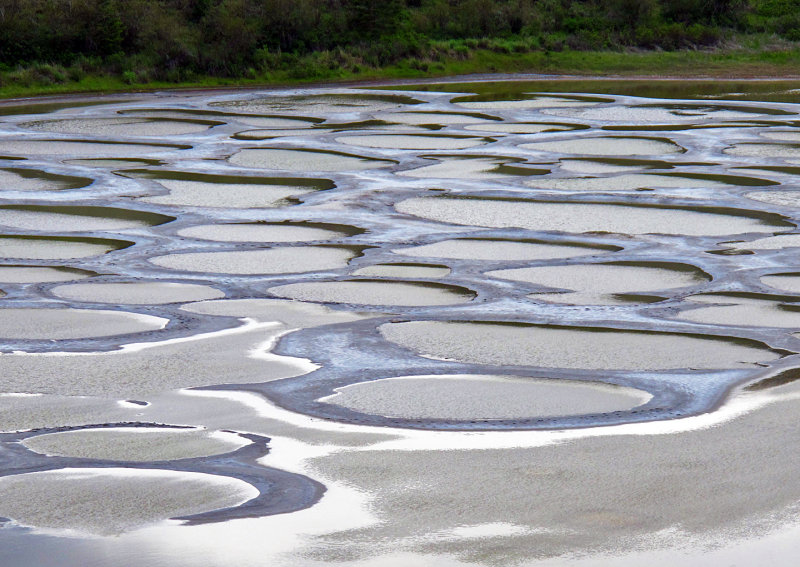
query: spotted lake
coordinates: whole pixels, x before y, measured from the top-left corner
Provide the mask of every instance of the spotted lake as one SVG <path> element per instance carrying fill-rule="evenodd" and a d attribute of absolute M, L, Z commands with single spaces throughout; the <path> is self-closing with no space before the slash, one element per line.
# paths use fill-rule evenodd
<path fill-rule="evenodd" d="M 178 92 L 3 102 L 0 112 L 0 564 L 12 566 L 437 566 L 595 566 L 756 564 L 793 565 L 798 553 L 800 374 L 800 84 L 759 82 L 483 81 L 298 90 Z"/>

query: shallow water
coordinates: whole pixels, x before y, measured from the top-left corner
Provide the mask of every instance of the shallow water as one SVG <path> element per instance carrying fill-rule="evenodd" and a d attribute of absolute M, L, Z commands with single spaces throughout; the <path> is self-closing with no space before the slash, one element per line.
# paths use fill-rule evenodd
<path fill-rule="evenodd" d="M 488 158 L 477 156 L 426 156 L 426 159 L 434 159 L 440 162 L 433 165 L 424 166 L 407 171 L 398 172 L 403 176 L 426 179 L 439 177 L 453 179 L 489 179 L 506 178 L 510 175 L 520 176 L 533 175 L 544 175 L 551 171 L 541 166 L 520 164 L 520 158 L 512 158 L 496 157 Z"/>
<path fill-rule="evenodd" d="M 543 122 L 539 123 L 500 123 L 476 124 L 465 126 L 466 130 L 478 131 L 490 133 L 499 132 L 509 134 L 535 134 L 545 132 L 556 132 L 582 129 L 585 127 L 579 124 L 574 125 L 559 123 L 552 123 Z"/>
<path fill-rule="evenodd" d="M 793 191 L 761 191 L 746 194 L 745 196 L 750 199 L 761 202 L 784 207 L 796 207 L 800 202 L 800 193 Z"/>
<path fill-rule="evenodd" d="M 284 206 L 289 198 L 293 198 L 312 191 L 302 188 L 242 185 L 231 184 L 225 185 L 212 185 L 195 182 L 186 182 L 166 181 L 162 183 L 171 192 L 163 196 L 145 197 L 140 200 L 147 202 L 164 205 L 221 208 L 271 208 Z"/>
<path fill-rule="evenodd" d="M 450 268 L 440 265 L 412 264 L 413 263 L 390 263 L 388 264 L 379 264 L 358 269 L 352 273 L 352 275 L 361 276 L 394 278 L 407 279 L 421 278 L 430 279 L 438 279 L 449 275 L 451 272 Z"/>
<path fill-rule="evenodd" d="M 647 174 L 631 174 L 612 177 L 593 177 L 539 179 L 528 181 L 527 184 L 533 188 L 556 189 L 568 191 L 591 191 L 595 192 L 616 191 L 627 191 L 646 188 L 714 188 L 723 186 L 726 184 L 716 180 L 667 175 Z"/>
<path fill-rule="evenodd" d="M 253 223 L 238 223 L 234 224 L 214 225 L 200 225 L 180 230 L 178 234 L 186 237 L 225 242 L 298 242 L 321 241 L 350 236 L 352 230 L 359 231 L 353 227 L 341 227 L 346 231 L 339 231 L 335 225 L 327 225 L 331 228 L 324 228 L 326 225 L 277 223 L 273 224 Z"/>
<path fill-rule="evenodd" d="M 243 99 L 233 99 L 210 103 L 211 107 L 231 108 L 240 111 L 257 113 L 276 112 L 296 112 L 303 113 L 307 112 L 327 114 L 341 112 L 375 112 L 415 105 L 423 102 L 405 95 L 365 93 L 346 93 L 295 95 L 287 95 L 280 93 L 265 97 L 251 97 Z"/>
<path fill-rule="evenodd" d="M 640 137 L 584 137 L 586 138 L 521 144 L 519 147 L 537 152 L 543 152 L 561 154 L 579 154 L 599 156 L 665 155 L 681 153 L 685 150 L 677 144 L 666 139 L 659 139 Z"/>
<path fill-rule="evenodd" d="M 747 241 L 735 241 L 720 243 L 723 246 L 736 250 L 743 250 L 747 251 L 760 250 L 778 250 L 788 248 L 800 247 L 800 234 L 788 234 L 782 235 L 774 236 Z"/>
<path fill-rule="evenodd" d="M 800 146 L 785 144 L 755 143 L 743 143 L 741 144 L 736 144 L 725 150 L 725 153 L 733 156 L 759 158 L 793 158 L 800 157 Z"/>
<path fill-rule="evenodd" d="M 5 265 L 0 267 L 0 282 L 7 283 L 61 282 L 66 281 L 78 280 L 91 277 L 92 273 L 75 269 L 47 267 L 48 266 L 23 266 Z"/>
<path fill-rule="evenodd" d="M 456 104 L 461 107 L 465 108 L 483 110 L 499 110 L 522 109 L 527 110 L 549 108 L 594 106 L 595 102 L 578 99 L 570 97 L 542 96 L 530 95 L 508 100 L 479 100 L 480 97 L 467 97 L 457 100 Z"/>
<path fill-rule="evenodd" d="M 632 389 L 557 380 L 537 380 L 515 377 L 472 375 L 412 376 L 379 380 L 338 389 L 337 393 L 319 401 L 342 406 L 363 412 L 412 419 L 430 418 L 459 419 L 510 419 L 534 416 L 559 416 L 627 410 L 647 402 L 650 396 Z"/>
<path fill-rule="evenodd" d="M 0 491 L 2 495 L 2 514 L 17 517 L 19 523 L 57 530 L 72 530 L 107 536 L 114 535 L 171 517 L 196 514 L 201 512 L 239 504 L 253 497 L 256 489 L 242 481 L 211 475 L 153 470 L 139 470 L 132 474 L 127 468 L 81 469 L 66 468 L 59 471 L 46 471 L 13 476 L 0 479 Z M 116 495 L 112 500 L 106 497 L 110 490 Z"/>
<path fill-rule="evenodd" d="M 114 208 L 69 206 L 4 205 L 0 207 L 0 225 L 15 229 L 32 231 L 77 232 L 113 231 L 157 225 L 172 221 L 174 217 L 141 211 Z"/>
<path fill-rule="evenodd" d="M 710 211 L 653 206 L 633 206 L 622 204 L 587 203 L 579 202 L 539 202 L 530 200 L 469 198 L 413 198 L 396 204 L 397 211 L 445 223 L 502 228 L 518 227 L 522 229 L 571 233 L 605 232 L 635 235 L 640 234 L 670 234 L 694 236 L 751 233 L 772 233 L 780 230 L 780 221 L 767 221 L 747 216 L 734 216 Z M 747 213 L 743 210 L 734 212 Z"/>
<path fill-rule="evenodd" d="M 59 156 L 63 158 L 96 158 L 100 157 L 121 158 L 158 154 L 180 150 L 186 150 L 190 146 L 164 144 L 164 145 L 110 142 L 98 142 L 82 140 L 23 140 L 0 141 L 0 153 L 21 153 L 27 156 Z"/>
<path fill-rule="evenodd" d="M 248 167 L 269 170 L 281 170 L 297 172 L 305 172 L 320 171 L 329 172 L 365 170 L 385 167 L 393 164 L 394 162 L 384 160 L 370 159 L 366 157 L 335 152 L 270 148 L 262 149 L 251 148 L 241 150 L 229 159 L 232 164 Z"/>
<path fill-rule="evenodd" d="M 134 243 L 127 241 L 110 239 L 66 237 L 37 237 L 26 235 L 21 237 L 9 236 L 0 236 L 0 253 L 4 257 L 10 259 L 42 260 L 53 259 L 71 259 L 98 256 L 116 250 L 125 248 Z"/>
<path fill-rule="evenodd" d="M 170 303 L 183 303 L 224 297 L 224 293 L 212 287 L 200 285 L 164 282 L 122 282 L 104 283 L 93 282 L 87 283 L 69 284 L 55 287 L 50 290 L 55 296 L 76 301 L 89 302 L 140 305 L 158 305 Z"/>
<path fill-rule="evenodd" d="M 0 172 L 0 188 L 4 191 L 54 191 L 74 189 L 79 189 L 88 186 L 94 181 L 90 178 L 86 178 L 51 174 L 37 170 L 17 168 L 2 168 Z"/>
<path fill-rule="evenodd" d="M 65 339 L 88 338 L 135 333 L 163 329 L 168 320 L 154 316 L 118 311 L 71 309 L 41 309 L 7 308 L 2 311 L 4 317 L 0 325 L 0 337 L 14 339 L 29 339 L 55 341 Z"/>
<path fill-rule="evenodd" d="M 158 120 L 130 118 L 101 118 L 99 119 L 71 119 L 42 121 L 20 124 L 21 127 L 39 131 L 73 134 L 85 134 L 111 136 L 177 136 L 202 132 L 218 123 L 186 120 Z"/>
<path fill-rule="evenodd" d="M 240 274 L 270 274 L 312 272 L 342 268 L 358 253 L 354 250 L 346 248 L 328 247 L 287 247 L 261 250 L 177 254 L 153 258 L 151 262 L 156 265 L 170 269 L 183 271 Z"/>
<path fill-rule="evenodd" d="M 704 304 L 710 304 L 714 306 L 697 308 L 684 311 L 679 315 L 680 319 L 701 323 L 716 325 L 774 327 L 792 329 L 797 328 L 800 323 L 800 309 L 791 302 L 787 303 L 785 298 L 765 296 L 745 297 L 721 294 L 717 295 L 710 294 L 691 296 L 686 299 L 690 302 Z"/>
<path fill-rule="evenodd" d="M 434 149 L 453 150 L 470 148 L 488 143 L 489 140 L 478 138 L 435 135 L 390 134 L 392 135 L 370 135 L 338 137 L 336 141 L 344 144 L 363 147 L 408 150 L 430 150 Z"/>
<path fill-rule="evenodd" d="M 787 273 L 783 274 L 767 275 L 760 278 L 760 281 L 766 285 L 775 288 L 784 292 L 795 293 L 800 293 L 800 274 L 796 273 Z"/>
<path fill-rule="evenodd" d="M 235 435 L 215 435 L 211 432 L 193 429 L 176 429 L 168 430 L 156 428 L 117 429 L 107 428 L 103 429 L 87 429 L 36 436 L 25 441 L 24 445 L 34 451 L 42 454 L 119 461 L 139 461 L 144 462 L 183 459 L 230 452 L 247 444 L 247 441 L 241 438 L 237 441 Z"/>
<path fill-rule="evenodd" d="M 709 547 L 758 549 L 775 533 L 789 533 L 799 495 L 794 436 L 800 392 L 800 286 L 795 186 L 800 85 L 784 82 L 540 81 L 409 86 L 407 91 L 342 87 L 263 91 L 191 91 L 118 97 L 2 107 L 0 154 L 28 159 L 5 160 L 0 176 L 0 284 L 0 376 L 0 517 L 0 563 L 23 567 L 108 567 L 145 561 L 155 567 L 314 566 L 471 565 L 622 565 L 639 550 L 709 567 L 728 563 L 702 560 Z M 769 555 L 773 564 L 795 564 L 797 538 Z"/>
<path fill-rule="evenodd" d="M 475 295 L 471 290 L 460 287 L 420 282 L 365 280 L 352 280 L 349 281 L 312 282 L 273 287 L 268 290 L 272 295 L 305 301 L 328 303 L 339 303 L 373 305 L 421 306 L 465 303 L 472 300 Z"/>
<path fill-rule="evenodd" d="M 424 356 L 484 364 L 596 370 L 609 369 L 635 369 L 646 370 L 688 368 L 735 368 L 747 364 L 775 360 L 779 355 L 755 344 L 746 345 L 720 339 L 669 334 L 642 333 L 599 328 L 595 329 L 517 325 L 487 322 L 444 322 L 416 321 L 407 323 L 391 323 L 381 327 L 382 334 L 388 340 L 417 351 Z"/>
<path fill-rule="evenodd" d="M 466 126 L 466 129 L 480 129 L 484 122 L 501 121 L 501 119 L 488 115 L 476 113 L 434 112 L 429 112 L 411 111 L 413 112 L 395 112 L 376 116 L 379 118 L 384 115 L 390 122 L 409 125 L 449 125 L 472 124 L 473 127 Z"/>
<path fill-rule="evenodd" d="M 534 293 L 527 297 L 561 303 L 586 304 L 614 304 L 635 301 L 637 296 L 652 294 L 651 299 L 660 299 L 652 292 L 666 291 L 667 295 L 674 293 L 673 289 L 708 282 L 711 278 L 700 270 L 687 265 L 655 265 L 584 264 L 578 265 L 510 269 L 487 272 L 487 276 L 529 283 L 548 288 L 563 288 L 566 292 L 554 293 Z"/>
<path fill-rule="evenodd" d="M 396 249 L 392 251 L 397 255 L 457 259 L 468 260 L 509 261 L 532 260 L 544 260 L 560 258 L 568 258 L 606 253 L 612 250 L 587 246 L 541 242 L 487 239 L 457 239 L 441 241 L 431 244 L 408 248 Z"/>
<path fill-rule="evenodd" d="M 166 195 L 140 197 L 141 201 L 161 205 L 168 205 L 188 207 L 233 208 L 243 209 L 258 208 L 274 208 L 293 204 L 304 195 L 322 189 L 329 188 L 331 184 L 321 179 L 317 185 L 312 182 L 298 185 L 290 179 L 265 179 L 259 184 L 257 179 L 233 178 L 226 180 L 211 177 L 195 176 L 185 179 L 168 179 L 155 176 L 153 180 L 169 191 Z"/>

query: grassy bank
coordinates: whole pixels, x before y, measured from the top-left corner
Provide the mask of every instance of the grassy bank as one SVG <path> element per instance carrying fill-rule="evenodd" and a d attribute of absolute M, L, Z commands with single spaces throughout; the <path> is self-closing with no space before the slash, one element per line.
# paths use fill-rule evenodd
<path fill-rule="evenodd" d="M 94 93 L 183 88 L 286 86 L 323 82 L 345 82 L 384 79 L 417 79 L 484 73 L 533 73 L 563 75 L 646 77 L 789 78 L 800 78 L 800 47 L 793 44 L 761 48 L 759 38 L 748 38 L 752 46 L 706 50 L 656 51 L 554 51 L 538 49 L 522 41 L 500 40 L 482 42 L 458 40 L 435 43 L 427 57 L 406 59 L 387 66 L 370 66 L 357 56 L 343 50 L 315 52 L 304 56 L 267 54 L 258 68 L 249 68 L 243 76 L 234 78 L 198 75 L 194 73 L 179 73 L 170 81 L 150 81 L 145 73 L 135 68 L 135 60 L 115 62 L 114 66 L 88 60 L 80 61 L 68 67 L 48 64 L 37 64 L 0 72 L 0 97 L 9 98 L 84 92 Z"/>

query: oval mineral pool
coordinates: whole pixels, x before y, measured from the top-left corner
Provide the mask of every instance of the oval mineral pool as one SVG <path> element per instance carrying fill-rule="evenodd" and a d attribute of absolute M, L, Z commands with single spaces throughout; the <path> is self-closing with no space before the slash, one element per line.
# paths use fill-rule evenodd
<path fill-rule="evenodd" d="M 651 395 L 640 390 L 601 383 L 495 375 L 428 375 L 389 378 L 355 384 L 336 389 L 336 394 L 318 400 L 364 413 L 392 418 L 466 420 L 517 419 L 595 414 L 629 410 L 651 400 Z"/>
<path fill-rule="evenodd" d="M 33 260 L 52 260 L 82 258 L 102 255 L 112 251 L 126 248 L 134 244 L 133 242 L 111 239 L 49 236 L 0 236 L 0 256 L 7 258 Z"/>
<path fill-rule="evenodd" d="M 167 119 L 122 117 L 112 118 L 83 118 L 50 120 L 22 123 L 21 127 L 39 131 L 75 134 L 130 137 L 143 136 L 176 136 L 203 132 L 213 125 L 221 124 L 221 122 L 190 120 L 173 120 Z"/>
<path fill-rule="evenodd" d="M 613 106 L 547 111 L 546 114 L 609 122 L 640 122 L 644 123 L 677 122 L 683 122 L 688 123 L 713 119 L 718 121 L 747 119 L 760 115 L 767 115 L 783 112 L 778 110 L 752 107 L 739 107 L 727 105 L 680 105 L 670 104 L 666 105 L 650 104 L 634 106 Z"/>
<path fill-rule="evenodd" d="M 562 140 L 521 144 L 520 148 L 549 153 L 618 156 L 641 155 L 660 155 L 675 154 L 685 152 L 684 148 L 664 138 L 626 137 L 581 137 Z"/>
<path fill-rule="evenodd" d="M 3 432 L 20 431 L 40 428 L 44 429 L 59 426 L 79 426 L 88 423 L 103 423 L 107 420 L 125 416 L 124 412 L 115 401 L 105 398 L 87 395 L 71 396 L 64 396 L 47 393 L 43 394 L 5 392 L 0 395 L 0 420 Z M 17 383 L 21 390 L 42 392 L 47 389 Z M 62 366 L 57 361 L 53 365 L 54 374 L 60 372 Z M 14 371 L 6 370 L 4 375 L 17 374 L 25 370 Z M 11 389 L 7 381 L 4 386 L 4 390 Z M 48 371 L 36 375 L 41 377 Z M 3 360 L 9 358 L 4 355 Z"/>
<path fill-rule="evenodd" d="M 308 223 L 233 223 L 227 224 L 199 225 L 180 230 L 178 234 L 185 237 L 224 242 L 300 242 L 321 241 L 345 237 L 361 233 L 361 230 L 351 226 Z"/>
<path fill-rule="evenodd" d="M 142 211 L 107 207 L 49 205 L 1 205 L 0 210 L 0 225 L 23 230 L 65 232 L 83 232 L 117 230 L 154 226 L 173 221 L 175 217 Z"/>
<path fill-rule="evenodd" d="M 587 159 L 565 158 L 560 161 L 560 170 L 565 171 L 583 174 L 601 174 L 616 173 L 644 169 L 648 167 L 644 164 L 640 165 L 627 163 L 612 163 Z"/>
<path fill-rule="evenodd" d="M 674 334 L 670 333 L 616 330 L 603 328 L 560 327 L 508 323 L 474 322 L 414 321 L 403 323 L 389 323 L 381 326 L 380 331 L 387 340 L 417 352 L 426 357 L 479 364 L 524 366 L 595 370 L 641 370 L 742 368 L 778 359 L 781 355 L 762 343 L 727 337 Z"/>
<path fill-rule="evenodd" d="M 677 318 L 683 320 L 706 324 L 730 326 L 747 326 L 789 328 L 800 328 L 800 305 L 782 302 L 780 297 L 776 298 L 771 298 L 767 295 L 742 296 L 721 294 L 698 294 L 686 298 L 689 302 L 703 304 L 712 304 L 707 306 L 682 311 Z"/>
<path fill-rule="evenodd" d="M 466 260 L 499 261 L 544 260 L 560 258 L 566 258 L 607 253 L 619 249 L 615 247 L 599 248 L 587 246 L 519 240 L 487 239 L 474 238 L 447 240 L 427 245 L 391 250 L 396 254 L 405 256 L 443 258 Z"/>
<path fill-rule="evenodd" d="M 358 171 L 386 167 L 396 163 L 392 161 L 375 159 L 343 153 L 304 149 L 250 148 L 241 150 L 228 159 L 231 164 L 262 169 L 304 172 L 327 171 Z"/>
<path fill-rule="evenodd" d="M 251 115 L 231 114 L 229 115 L 221 115 L 220 118 L 226 118 L 250 126 L 262 129 L 287 130 L 302 131 L 313 127 L 316 122 L 323 121 L 320 119 L 311 119 L 303 117 L 294 117 L 263 116 Z"/>
<path fill-rule="evenodd" d="M 94 180 L 90 178 L 52 174 L 38 170 L 18 168 L 1 168 L 0 173 L 0 190 L 7 191 L 57 191 L 83 188 L 92 184 Z"/>
<path fill-rule="evenodd" d="M 251 141 L 270 140 L 268 139 L 290 136 L 310 135 L 308 129 L 291 129 L 287 130 L 273 129 L 251 129 L 238 132 L 232 135 L 231 138 L 238 140 Z"/>
<path fill-rule="evenodd" d="M 323 114 L 339 112 L 372 112 L 383 111 L 407 105 L 415 105 L 423 102 L 405 95 L 347 93 L 335 94 L 303 95 L 282 95 L 236 100 L 213 102 L 209 106 L 230 108 L 239 111 L 253 113 L 290 112 L 317 114 Z"/>
<path fill-rule="evenodd" d="M 760 202 L 786 207 L 797 207 L 800 203 L 800 192 L 796 191 L 762 191 L 758 192 L 745 193 L 745 197 Z"/>
<path fill-rule="evenodd" d="M 464 149 L 486 144 L 490 139 L 477 137 L 415 134 L 375 134 L 372 135 L 347 136 L 336 138 L 337 142 L 360 147 L 393 149 L 440 150 L 447 150 Z"/>
<path fill-rule="evenodd" d="M 33 308 L 7 308 L 0 311 L 0 338 L 39 340 L 60 340 L 103 337 L 144 332 L 163 329 L 169 321 L 160 317 L 130 312 L 102 310 Z"/>
<path fill-rule="evenodd" d="M 365 305 L 428 306 L 467 303 L 476 297 L 475 292 L 463 287 L 432 282 L 398 281 L 358 279 L 346 281 L 306 282 L 269 288 L 268 292 L 277 296 L 303 301 L 326 303 L 341 303 Z"/>
<path fill-rule="evenodd" d="M 0 142 L 0 152 L 15 152 L 30 156 L 50 155 L 57 156 L 69 156 L 95 159 L 99 157 L 122 158 L 139 156 L 170 151 L 187 149 L 191 146 L 182 145 L 105 142 L 74 140 L 9 140 Z"/>
<path fill-rule="evenodd" d="M 311 128 L 314 124 L 325 121 L 319 118 L 300 116 L 261 115 L 191 109 L 182 109 L 146 108 L 117 111 L 119 114 L 148 118 L 206 121 L 220 121 L 228 123 L 233 122 L 261 128 L 292 128 Z"/>
<path fill-rule="evenodd" d="M 760 135 L 765 138 L 782 141 L 795 142 L 800 142 L 800 132 L 794 131 L 763 131 Z"/>
<path fill-rule="evenodd" d="M 449 198 L 434 197 L 408 199 L 397 204 L 396 209 L 400 212 L 444 223 L 501 228 L 515 227 L 532 230 L 574 233 L 593 232 L 605 232 L 631 234 L 679 234 L 691 236 L 736 234 L 753 232 L 774 233 L 777 226 L 793 226 L 776 215 L 743 216 L 747 211 L 729 210 L 743 215 L 724 214 L 715 210 L 670 208 L 657 206 L 639 206 L 618 204 L 566 202 L 550 202 L 526 200 L 479 198 Z"/>
<path fill-rule="evenodd" d="M 465 127 L 464 130 L 485 132 L 490 133 L 497 132 L 509 134 L 530 134 L 566 131 L 587 129 L 589 127 L 581 124 L 550 123 L 552 122 L 534 122 L 530 123 L 520 122 L 505 122 L 501 123 L 474 124 Z"/>
<path fill-rule="evenodd" d="M 89 158 L 85 159 L 74 159 L 64 160 L 63 163 L 97 168 L 123 168 L 151 166 L 159 166 L 164 164 L 162 160 L 148 159 L 124 158 L 100 158 L 94 159 Z"/>
<path fill-rule="evenodd" d="M 793 144 L 751 143 L 741 143 L 732 146 L 723 150 L 725 154 L 742 157 L 775 158 L 796 158 L 800 157 L 800 145 Z"/>
<path fill-rule="evenodd" d="M 141 201 L 162 205 L 189 207 L 247 209 L 256 208 L 273 208 L 297 204 L 300 196 L 334 187 L 333 182 L 327 179 L 229 176 L 181 172 L 159 172 L 147 170 L 134 170 L 120 173 L 126 177 L 152 179 L 170 192 L 165 195 L 139 197 Z"/>
<path fill-rule="evenodd" d="M 561 170 L 577 173 L 588 174 L 605 174 L 639 170 L 661 169 L 665 170 L 674 169 L 676 166 L 687 165 L 697 166 L 701 164 L 684 164 L 660 160 L 649 159 L 607 158 L 602 157 L 594 158 L 572 158 L 566 157 L 559 160 Z M 715 165 L 713 164 L 702 164 L 705 165 Z"/>
<path fill-rule="evenodd" d="M 150 260 L 153 264 L 170 269 L 183 271 L 240 274 L 264 274 L 299 273 L 326 270 L 334 270 L 346 267 L 351 259 L 360 254 L 354 249 L 342 247 L 308 246 L 300 246 L 257 250 L 176 254 L 157 257 Z"/>
<path fill-rule="evenodd" d="M 38 435 L 24 440 L 23 444 L 33 451 L 48 455 L 90 459 L 146 462 L 193 458 L 230 452 L 248 444 L 248 441 L 234 434 L 225 434 L 190 428 L 183 429 L 151 428 L 135 427 L 137 428 L 117 428 L 87 429 Z"/>
<path fill-rule="evenodd" d="M 506 178 L 510 175 L 526 176 L 547 174 L 551 171 L 546 168 L 532 166 L 516 165 L 525 161 L 519 158 L 484 156 L 422 156 L 428 159 L 436 159 L 437 163 L 397 173 L 398 175 L 417 178 L 433 178 L 437 177 L 455 179 L 489 179 Z"/>
<path fill-rule="evenodd" d="M 766 275 L 761 277 L 760 281 L 766 285 L 786 292 L 795 293 L 800 293 L 800 273 L 794 272 L 790 273 L 786 273 Z"/>
<path fill-rule="evenodd" d="M 0 265 L 0 282 L 5 283 L 32 283 L 55 282 L 71 281 L 88 278 L 96 274 L 92 272 L 73 268 L 42 266 Z"/>
<path fill-rule="evenodd" d="M 434 124 L 441 125 L 454 125 L 483 123 L 493 121 L 499 121 L 498 118 L 483 114 L 475 113 L 435 112 L 413 111 L 406 111 L 381 114 L 375 117 L 388 122 L 417 126 Z"/>
<path fill-rule="evenodd" d="M 357 276 L 411 279 L 417 278 L 434 279 L 445 277 L 452 272 L 448 266 L 428 264 L 402 263 L 387 263 L 363 267 L 353 272 L 352 275 Z"/>
<path fill-rule="evenodd" d="M 555 178 L 541 179 L 534 179 L 526 181 L 526 185 L 534 188 L 551 189 L 570 191 L 592 191 L 596 192 L 615 191 L 627 191 L 645 188 L 710 188 L 725 187 L 726 183 L 704 176 L 695 176 L 669 175 L 640 173 L 606 177 Z"/>
<path fill-rule="evenodd" d="M 255 487 L 238 479 L 202 473 L 149 469 L 111 468 L 66 468 L 57 470 L 0 477 L 0 515 L 12 518 L 21 525 L 39 528 L 76 531 L 80 533 L 106 536 L 117 535 L 174 517 L 181 517 L 239 505 L 257 496 L 259 492 Z"/>
<path fill-rule="evenodd" d="M 576 264 L 564 266 L 548 266 L 490 271 L 487 276 L 523 282 L 556 289 L 570 290 L 564 293 L 537 293 L 527 296 L 551 302 L 592 305 L 629 303 L 637 300 L 633 297 L 651 292 L 697 285 L 709 281 L 711 276 L 694 267 L 684 264 L 652 263 L 652 265 L 618 264 Z"/>
<path fill-rule="evenodd" d="M 50 290 L 55 296 L 75 301 L 94 303 L 108 303 L 130 305 L 158 305 L 172 303 L 198 301 L 225 297 L 224 292 L 212 287 L 203 285 L 167 282 L 91 282 L 62 285 Z"/>
<path fill-rule="evenodd" d="M 530 94 L 504 100 L 501 96 L 496 100 L 491 100 L 491 95 L 478 95 L 466 97 L 458 97 L 450 101 L 461 107 L 479 110 L 518 110 L 569 107 L 581 107 L 594 106 L 601 102 L 607 102 L 611 99 L 596 99 L 592 100 L 587 97 L 564 97 L 545 95 L 538 95 Z"/>
<path fill-rule="evenodd" d="M 735 250 L 778 250 L 788 248 L 793 248 L 800 247 L 800 234 L 788 234 L 784 235 L 772 236 L 749 241 L 741 241 L 723 242 L 719 244 Z"/>

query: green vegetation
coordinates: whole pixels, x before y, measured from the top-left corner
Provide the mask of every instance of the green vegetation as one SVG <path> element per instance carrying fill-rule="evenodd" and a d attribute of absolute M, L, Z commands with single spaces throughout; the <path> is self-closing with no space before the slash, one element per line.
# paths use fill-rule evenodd
<path fill-rule="evenodd" d="M 0 95 L 87 90 L 121 90 L 144 87 L 280 83 L 384 77 L 394 78 L 481 72 L 547 72 L 595 74 L 730 74 L 739 76 L 797 74 L 800 65 L 800 0 L 0 0 Z"/>

